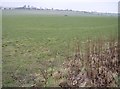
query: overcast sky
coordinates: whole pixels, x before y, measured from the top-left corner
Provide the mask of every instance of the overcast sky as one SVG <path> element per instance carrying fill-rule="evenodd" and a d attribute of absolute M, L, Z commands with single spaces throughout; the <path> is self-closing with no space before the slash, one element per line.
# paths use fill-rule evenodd
<path fill-rule="evenodd" d="M 99 1 L 95 0 L 2 0 L 2 6 L 5 7 L 19 7 L 25 5 L 29 5 L 37 7 L 49 8 L 62 9 L 69 9 L 83 11 L 93 11 L 102 12 L 106 12 L 117 13 L 118 11 L 118 1 L 120 0 L 97 0 Z"/>

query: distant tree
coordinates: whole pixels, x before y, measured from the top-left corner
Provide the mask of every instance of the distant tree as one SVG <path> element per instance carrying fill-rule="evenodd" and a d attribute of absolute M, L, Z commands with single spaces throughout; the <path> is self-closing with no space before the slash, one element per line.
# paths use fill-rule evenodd
<path fill-rule="evenodd" d="M 30 8 L 29 4 L 28 7 L 29 8 Z"/>
<path fill-rule="evenodd" d="M 67 8 L 65 11 L 69 11 Z"/>
<path fill-rule="evenodd" d="M 26 5 L 24 5 L 23 8 L 26 8 Z"/>

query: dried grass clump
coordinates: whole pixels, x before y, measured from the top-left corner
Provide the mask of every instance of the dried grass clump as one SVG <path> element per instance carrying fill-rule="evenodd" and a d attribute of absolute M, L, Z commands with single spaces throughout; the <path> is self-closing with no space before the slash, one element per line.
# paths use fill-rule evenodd
<path fill-rule="evenodd" d="M 95 41 L 92 41 L 88 40 L 84 45 L 85 50 L 82 53 L 79 46 L 79 43 L 77 43 L 76 50 L 76 52 L 73 58 L 69 59 L 71 60 L 64 63 L 64 64 L 66 63 L 65 67 L 67 67 L 69 69 L 66 80 L 67 82 L 66 81 L 67 86 L 72 87 L 118 87 L 118 74 L 120 69 L 119 65 L 118 56 L 119 58 L 118 50 L 119 52 L 119 47 L 118 42 L 114 39 L 104 41 L 106 40 L 97 39 L 99 40 Z M 62 87 L 66 86 L 61 82 L 60 85 Z M 63 84 L 64 86 L 61 85 Z M 83 47 L 82 48 L 83 50 Z"/>

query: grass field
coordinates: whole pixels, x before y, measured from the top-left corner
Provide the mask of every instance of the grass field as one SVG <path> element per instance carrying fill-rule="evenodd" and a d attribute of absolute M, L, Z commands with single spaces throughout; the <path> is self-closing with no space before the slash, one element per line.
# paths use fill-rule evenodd
<path fill-rule="evenodd" d="M 32 77 L 33 78 L 40 74 L 40 68 L 46 69 L 47 66 L 47 70 L 51 70 L 48 64 L 47 63 L 43 66 L 41 68 L 41 62 L 45 62 L 50 60 L 54 61 L 54 70 L 58 70 L 63 62 L 65 60 L 66 56 L 71 55 L 75 52 L 74 51 L 75 40 L 79 38 L 80 42 L 85 42 L 88 38 L 91 39 L 97 39 L 99 38 L 104 39 L 108 39 L 112 36 L 116 38 L 117 38 L 118 28 L 118 26 L 117 17 L 101 17 L 95 16 L 97 17 L 83 16 L 54 16 L 30 15 L 4 15 L 5 13 L 4 11 L 2 19 L 3 18 L 2 22 L 3 26 L 2 31 L 2 42 L 3 40 L 2 49 L 3 53 L 2 54 L 3 58 L 3 62 L 2 66 L 3 70 L 3 86 L 29 86 L 35 83 L 32 81 Z M 46 86 L 51 86 L 55 84 L 55 81 L 51 78 L 49 78 L 47 83 Z"/>

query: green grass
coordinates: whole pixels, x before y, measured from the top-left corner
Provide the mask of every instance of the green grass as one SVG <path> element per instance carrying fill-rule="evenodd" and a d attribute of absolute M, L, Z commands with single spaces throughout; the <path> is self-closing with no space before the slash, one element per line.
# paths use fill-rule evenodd
<path fill-rule="evenodd" d="M 14 74 L 22 76 L 20 79 L 24 79 L 27 75 L 36 73 L 40 73 L 39 69 L 40 65 L 38 64 L 42 61 L 47 60 L 54 58 L 55 64 L 57 66 L 59 66 L 65 59 L 66 55 L 70 55 L 67 53 L 73 53 L 75 41 L 74 41 L 76 38 L 82 41 L 86 41 L 89 37 L 91 39 L 102 38 L 106 39 L 112 36 L 116 37 L 117 35 L 118 30 L 117 21 L 117 17 L 94 17 L 74 16 L 66 16 L 68 17 L 62 16 L 52 16 L 32 15 L 4 15 L 5 11 L 3 14 L 3 28 L 2 32 L 3 44 L 2 51 L 3 49 L 3 86 L 19 86 L 18 83 L 10 76 Z"/>

